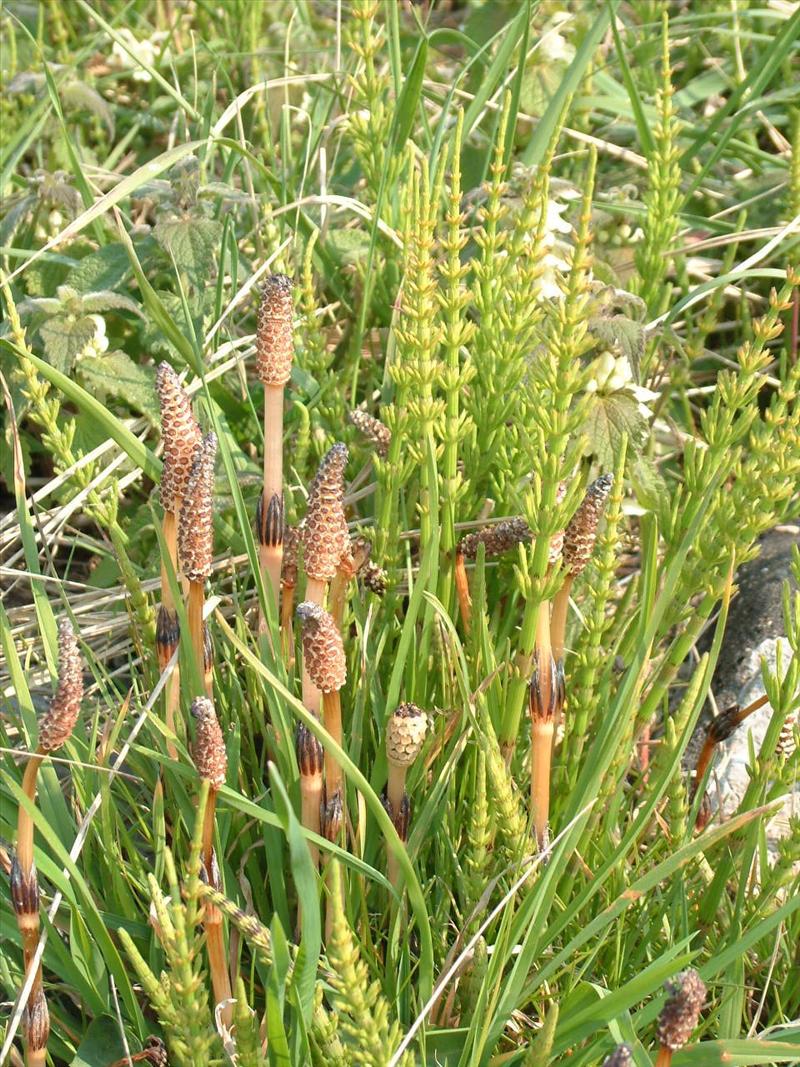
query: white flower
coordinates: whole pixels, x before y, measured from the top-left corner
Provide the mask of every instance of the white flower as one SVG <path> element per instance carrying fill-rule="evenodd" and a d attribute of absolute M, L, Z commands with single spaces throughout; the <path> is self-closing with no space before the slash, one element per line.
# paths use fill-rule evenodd
<path fill-rule="evenodd" d="M 153 67 L 160 52 L 160 45 L 166 35 L 162 32 L 153 34 L 150 38 L 139 41 L 129 29 L 121 28 L 116 33 L 125 43 L 115 39 L 109 59 L 109 65 L 124 70 L 133 70 L 133 79 L 138 81 L 147 82 L 151 81 L 151 74 L 144 66 Z M 170 56 L 167 48 L 163 55 L 164 60 Z"/>

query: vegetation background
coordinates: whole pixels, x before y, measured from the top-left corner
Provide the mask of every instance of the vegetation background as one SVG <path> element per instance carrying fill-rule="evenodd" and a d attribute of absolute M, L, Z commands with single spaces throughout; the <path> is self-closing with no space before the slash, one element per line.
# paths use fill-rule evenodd
<path fill-rule="evenodd" d="M 0 175 L 3 598 L 0 607 L 0 867 L 9 874 L 24 765 L 56 673 L 56 619 L 72 618 L 86 665 L 83 715 L 69 744 L 41 767 L 35 823 L 52 1062 L 103 1067 L 162 1034 L 173 1064 L 310 1064 L 597 1065 L 623 1040 L 638 1067 L 653 1064 L 663 983 L 692 963 L 710 990 L 699 1028 L 675 1066 L 800 1063 L 800 836 L 796 822 L 769 865 L 764 834 L 776 801 L 796 786 L 798 750 L 775 746 L 800 701 L 800 606 L 787 587 L 785 627 L 795 655 L 784 676 L 765 674 L 774 716 L 737 815 L 696 832 L 686 749 L 709 695 L 738 567 L 757 553 L 759 535 L 798 514 L 800 443 L 797 264 L 800 210 L 800 8 L 787 0 L 454 0 L 428 3 L 319 0 L 5 0 L 0 17 L 3 80 Z M 336 440 L 349 445 L 347 515 L 388 579 L 384 597 L 354 583 L 346 608 L 345 769 L 349 817 L 347 848 L 320 842 L 345 890 L 334 937 L 323 947 L 316 878 L 303 839 L 292 725 L 304 714 L 298 677 L 254 630 L 255 607 L 264 594 L 252 524 L 262 476 L 261 391 L 252 362 L 258 286 L 277 270 L 296 282 L 296 356 L 285 411 L 286 517 L 296 524 L 319 459 Z M 203 426 L 218 433 L 214 569 L 208 591 L 214 647 L 214 698 L 228 748 L 228 780 L 217 801 L 217 842 L 237 1000 L 233 1035 L 219 1036 L 207 983 L 194 833 L 198 790 L 183 713 L 175 739 L 166 732 L 154 645 L 160 567 L 159 416 L 154 373 L 163 359 L 183 375 Z M 616 479 L 591 566 L 575 584 L 567 634 L 565 719 L 553 753 L 549 849 L 543 858 L 530 835 L 527 691 L 537 615 L 564 578 L 547 553 L 593 478 L 609 471 Z M 402 699 L 430 713 L 430 739 L 408 778 L 413 812 L 407 856 L 383 807 L 386 718 Z M 526 517 L 532 541 L 470 565 L 471 627 L 458 617 L 452 553 L 464 531 L 515 514 Z M 22 955 L 5 875 L 0 907 L 3 1056 L 20 1063 Z M 382 419 L 393 435 L 384 457 L 347 420 L 357 406 Z M 385 878 L 387 851 L 404 865 L 399 893 Z M 637 741 L 653 737 L 647 768 Z"/>

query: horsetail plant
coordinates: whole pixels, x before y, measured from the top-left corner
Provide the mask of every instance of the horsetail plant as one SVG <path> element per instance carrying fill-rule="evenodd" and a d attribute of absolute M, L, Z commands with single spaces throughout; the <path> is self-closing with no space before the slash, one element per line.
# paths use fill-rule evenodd
<path fill-rule="evenodd" d="M 580 505 L 567 526 L 563 537 L 562 558 L 565 575 L 564 580 L 554 599 L 551 626 L 553 656 L 558 664 L 563 663 L 567 616 L 570 592 L 574 581 L 583 571 L 591 558 L 597 537 L 598 527 L 613 484 L 613 475 L 606 472 L 590 484 Z"/>
<path fill-rule="evenodd" d="M 73 629 L 68 619 L 61 619 L 58 630 L 58 671 L 56 692 L 40 721 L 37 749 L 28 760 L 22 783 L 23 794 L 31 804 L 35 804 L 38 772 L 43 759 L 68 741 L 76 724 L 83 697 L 82 659 Z M 11 870 L 11 899 L 22 941 L 25 973 L 27 979 L 39 939 L 39 887 L 33 852 L 34 826 L 32 814 L 21 805 L 18 812 L 17 847 Z M 40 963 L 31 988 L 25 1024 L 26 1040 L 26 1067 L 36 1067 L 45 1063 L 49 1029 L 49 1015 L 42 983 L 42 969 Z"/>
<path fill-rule="evenodd" d="M 303 526 L 303 560 L 306 577 L 305 602 L 323 606 L 327 586 L 335 578 L 343 557 L 349 549 L 349 538 L 344 510 L 344 471 L 348 458 L 347 446 L 337 442 L 324 456 L 309 489 L 307 512 Z M 303 702 L 309 712 L 319 717 L 320 690 L 316 687 L 304 661 L 303 670 Z"/>
<path fill-rule="evenodd" d="M 183 388 L 177 374 L 168 363 L 162 361 L 157 370 L 157 391 L 160 405 L 163 448 L 163 462 L 160 490 L 160 500 L 163 510 L 162 530 L 165 556 L 161 562 L 161 600 L 156 623 L 156 642 L 159 671 L 164 671 L 177 647 L 180 634 L 179 622 L 170 579 L 170 567 L 173 576 L 179 573 L 177 546 L 178 520 L 190 475 L 194 451 L 201 439 L 201 432 L 193 413 L 190 400 Z M 175 731 L 175 715 L 180 701 L 180 676 L 177 664 L 168 683 L 165 699 L 167 728 L 170 734 L 167 744 L 170 757 L 176 759 L 177 753 L 172 737 Z"/>
<path fill-rule="evenodd" d="M 285 526 L 284 531 L 281 576 L 281 628 L 284 656 L 288 667 L 292 667 L 294 660 L 293 620 L 294 608 L 294 594 L 298 577 L 298 557 L 302 531 L 296 526 Z"/>
<path fill-rule="evenodd" d="M 769 696 L 765 693 L 742 709 L 737 703 L 727 708 L 714 718 L 708 726 L 702 747 L 696 761 L 692 786 L 692 797 L 702 784 L 715 752 L 719 744 L 731 737 L 739 725 L 768 702 Z M 698 813 L 698 826 L 701 822 L 703 817 L 703 807 Z"/>
<path fill-rule="evenodd" d="M 188 602 L 188 627 L 198 672 L 204 679 L 207 696 L 211 693 L 210 676 L 207 670 L 207 643 L 204 619 L 204 585 L 211 572 L 213 550 L 213 509 L 214 467 L 218 439 L 213 431 L 209 431 L 195 447 L 179 518 L 178 535 L 178 552 L 182 571 L 189 583 Z"/>
<path fill-rule="evenodd" d="M 306 601 L 297 606 L 297 614 L 302 626 L 304 664 L 314 685 L 322 694 L 324 722 L 327 731 L 341 748 L 343 742 L 340 691 L 346 680 L 346 661 L 341 634 L 331 615 L 316 603 Z M 337 758 L 330 753 L 325 752 L 325 785 L 326 799 L 329 803 L 334 796 L 342 791 L 342 771 Z"/>
<path fill-rule="evenodd" d="M 388 720 L 386 728 L 386 750 L 388 765 L 388 776 L 386 798 L 387 809 L 402 842 L 407 841 L 411 812 L 410 800 L 406 791 L 406 779 L 409 768 L 417 758 L 422 748 L 427 731 L 427 717 L 424 711 L 414 704 L 407 702 L 398 706 Z M 388 858 L 389 877 L 392 885 L 397 886 L 399 879 L 399 871 L 395 856 L 390 852 Z"/>
<path fill-rule="evenodd" d="M 666 988 L 669 995 L 661 1010 L 658 1021 L 657 1036 L 660 1050 L 654 1067 L 670 1067 L 674 1053 L 686 1045 L 697 1026 L 700 1014 L 706 999 L 706 987 L 696 970 L 690 968 L 681 973 L 677 978 L 666 983 Z"/>
<path fill-rule="evenodd" d="M 192 748 L 192 757 L 203 786 L 201 805 L 203 809 L 203 821 L 201 843 L 201 857 L 205 879 L 214 889 L 220 890 L 219 870 L 214 851 L 213 842 L 215 823 L 216 798 L 219 788 L 224 785 L 227 772 L 227 757 L 224 740 L 212 701 L 206 697 L 197 697 L 192 704 L 191 713 L 195 721 L 195 738 Z M 205 901 L 203 923 L 206 934 L 206 945 L 215 1003 L 225 1005 L 221 1008 L 223 1020 L 230 1024 L 232 1009 L 229 1002 L 232 996 L 228 964 L 225 951 L 221 912 L 213 903 Z"/>
<path fill-rule="evenodd" d="M 272 596 L 276 612 L 279 604 L 284 525 L 283 465 L 283 420 L 285 387 L 290 379 L 293 356 L 293 311 L 292 282 L 285 274 L 274 274 L 269 277 L 264 285 L 258 312 L 256 339 L 256 372 L 264 387 L 264 449 L 263 490 L 258 504 L 256 520 L 261 568 L 267 595 Z M 259 626 L 264 629 L 266 623 L 262 613 Z"/>
<path fill-rule="evenodd" d="M 349 420 L 361 433 L 372 446 L 379 457 L 383 459 L 388 455 L 392 437 L 391 430 L 381 421 L 362 409 L 356 409 L 349 412 Z"/>
<path fill-rule="evenodd" d="M 321 812 L 324 805 L 324 752 L 319 741 L 304 723 L 298 723 L 295 734 L 296 757 L 300 776 L 301 814 L 302 826 L 318 835 L 321 831 Z M 314 866 L 319 867 L 319 849 L 315 843 L 308 841 L 309 849 Z"/>

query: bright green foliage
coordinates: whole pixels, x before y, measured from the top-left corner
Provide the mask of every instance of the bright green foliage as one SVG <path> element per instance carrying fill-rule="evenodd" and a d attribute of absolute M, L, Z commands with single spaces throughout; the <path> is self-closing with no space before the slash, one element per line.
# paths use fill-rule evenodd
<path fill-rule="evenodd" d="M 798 1060 L 800 900 L 798 818 L 783 813 L 786 835 L 776 843 L 770 821 L 798 784 L 800 560 L 787 585 L 783 630 L 795 657 L 764 679 L 774 712 L 763 744 L 752 746 L 747 790 L 736 811 L 698 830 L 691 770 L 738 580 L 768 530 L 798 523 L 800 472 L 797 237 L 786 225 L 800 211 L 799 14 L 788 4 L 631 0 L 621 3 L 309 3 L 298 1 L 11 3 L 0 17 L 0 266 L 5 319 L 0 335 L 3 598 L 0 613 L 0 926 L 11 932 L 0 956 L 2 999 L 12 1005 L 23 982 L 23 958 L 7 886 L 25 758 L 57 669 L 54 617 L 69 614 L 80 637 L 86 695 L 72 740 L 40 768 L 33 843 L 44 908 L 61 895 L 42 957 L 52 1063 L 105 1067 L 159 1033 L 178 1067 L 236 1062 L 245 1067 L 386 1067 L 404 1040 L 403 1065 L 597 1067 L 621 1041 L 648 1067 L 664 981 L 692 964 L 710 989 L 699 1027 L 674 1065 L 789 1063 Z M 263 470 L 262 389 L 252 365 L 259 283 L 274 270 L 294 279 L 294 364 L 284 399 L 285 520 L 301 525 L 318 460 L 336 440 L 347 443 L 345 518 L 372 546 L 373 565 L 348 583 L 343 609 L 342 765 L 346 782 L 344 829 L 336 845 L 314 837 L 322 862 L 315 872 L 302 839 L 296 722 L 329 739 L 302 703 L 302 642 L 257 622 L 258 541 L 251 528 Z M 153 644 L 163 536 L 157 486 L 161 442 L 152 384 L 162 358 L 181 374 L 201 425 L 220 440 L 214 487 L 214 566 L 206 587 L 215 705 L 228 755 L 227 785 L 216 796 L 216 888 L 201 880 L 186 613 L 179 601 L 181 682 L 175 736 L 168 733 Z M 557 543 L 589 484 L 606 472 L 615 476 L 588 563 L 569 588 L 562 708 L 555 713 L 547 851 L 539 855 L 531 831 L 529 694 L 536 632 L 566 579 Z M 424 708 L 431 728 L 405 783 L 411 810 L 403 844 L 384 806 L 387 718 L 405 700 Z M 234 996 L 229 1034 L 217 1030 L 202 922 L 205 906 L 221 912 Z M 511 518 L 519 541 L 495 552 L 491 536 L 463 558 L 470 608 L 456 551 L 464 535 Z M 385 456 L 347 418 L 355 408 L 380 419 L 392 434 Z M 301 546 L 294 605 L 307 593 Z"/>

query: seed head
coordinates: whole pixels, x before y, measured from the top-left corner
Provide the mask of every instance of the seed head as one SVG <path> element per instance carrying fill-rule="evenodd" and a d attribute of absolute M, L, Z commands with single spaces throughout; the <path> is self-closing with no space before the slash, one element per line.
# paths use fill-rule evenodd
<path fill-rule="evenodd" d="M 335 575 L 347 544 L 348 535 L 343 503 L 344 491 L 344 471 L 348 458 L 348 450 L 344 444 L 336 443 L 324 456 L 309 489 L 308 505 L 303 536 L 305 569 L 308 576 L 320 581 L 331 581 Z"/>
<path fill-rule="evenodd" d="M 322 774 L 324 763 L 324 751 L 319 741 L 304 723 L 299 723 L 295 732 L 296 755 L 300 774 L 305 777 Z"/>
<path fill-rule="evenodd" d="M 387 574 L 378 564 L 370 559 L 364 566 L 362 573 L 363 582 L 365 586 L 378 596 L 382 597 L 385 593 L 387 588 L 388 582 Z"/>
<path fill-rule="evenodd" d="M 25 1015 L 25 1027 L 27 1044 L 29 1052 L 46 1050 L 50 1029 L 49 1012 L 44 992 L 40 984 L 28 1006 Z"/>
<path fill-rule="evenodd" d="M 283 549 L 281 578 L 284 586 L 293 588 L 297 585 L 298 571 L 298 556 L 301 537 L 301 530 L 297 527 L 285 525 L 283 535 Z"/>
<path fill-rule="evenodd" d="M 626 1044 L 621 1044 L 604 1060 L 603 1067 L 632 1067 L 633 1063 L 632 1053 Z"/>
<path fill-rule="evenodd" d="M 161 412 L 163 448 L 163 464 L 160 491 L 160 500 L 165 511 L 176 511 L 185 493 L 191 467 L 194 449 L 201 439 L 201 431 L 193 414 L 190 400 L 182 386 L 176 373 L 168 363 L 162 362 L 157 369 L 157 389 Z"/>
<path fill-rule="evenodd" d="M 657 1034 L 660 1045 L 674 1051 L 683 1047 L 689 1040 L 698 1023 L 699 1016 L 706 999 L 706 987 L 695 969 L 687 969 L 673 980 L 666 983 L 665 987 L 669 995 L 660 1013 Z"/>
<path fill-rule="evenodd" d="M 298 605 L 296 613 L 302 624 L 303 653 L 306 668 L 313 683 L 322 693 L 331 693 L 339 690 L 344 686 L 346 679 L 346 660 L 341 635 L 331 615 L 315 603 L 306 601 Z"/>
<path fill-rule="evenodd" d="M 180 513 L 178 529 L 178 547 L 181 566 L 184 575 L 192 582 L 204 581 L 210 575 L 213 552 L 213 509 L 214 467 L 218 440 L 214 432 L 210 430 L 201 440 L 194 452 L 191 471 Z"/>
<path fill-rule="evenodd" d="M 486 557 L 499 555 L 509 550 L 518 544 L 529 542 L 532 536 L 531 531 L 524 517 L 514 517 L 467 534 L 458 545 L 458 551 L 465 559 L 476 559 L 479 544 L 484 544 Z"/>
<path fill-rule="evenodd" d="M 59 663 L 57 689 L 48 709 L 41 718 L 39 726 L 39 747 L 48 754 L 63 745 L 71 736 L 77 720 L 83 695 L 82 663 L 78 644 L 71 624 L 68 619 L 62 619 L 59 624 L 58 636 Z"/>
<path fill-rule="evenodd" d="M 143 1051 L 146 1055 L 143 1057 L 151 1067 L 169 1067 L 169 1060 L 166 1047 L 162 1039 L 154 1035 L 152 1035 L 147 1038 Z"/>
<path fill-rule="evenodd" d="M 259 378 L 266 386 L 284 386 L 290 380 L 293 355 L 292 323 L 293 316 L 292 281 L 285 275 L 275 274 L 267 278 L 262 291 L 257 320 L 256 345 L 256 370 Z"/>
<path fill-rule="evenodd" d="M 192 749 L 192 756 L 200 778 L 209 781 L 214 789 L 218 789 L 224 784 L 227 770 L 227 758 L 223 736 L 212 701 L 205 697 L 196 697 L 192 704 L 191 713 L 195 720 L 195 739 Z"/>
<path fill-rule="evenodd" d="M 565 568 L 573 577 L 577 577 L 588 563 L 594 549 L 599 521 L 607 502 L 613 482 L 613 474 L 604 474 L 593 482 L 588 488 L 582 502 L 566 528 L 564 536 L 563 557 Z"/>
<path fill-rule="evenodd" d="M 386 750 L 389 763 L 399 767 L 406 767 L 412 764 L 417 757 L 423 745 L 427 730 L 427 717 L 424 711 L 412 703 L 404 703 L 398 706 L 388 721 L 386 729 Z"/>
<path fill-rule="evenodd" d="M 373 446 L 379 457 L 385 458 L 388 453 L 392 435 L 390 430 L 385 424 L 362 409 L 356 409 L 349 412 L 349 420 L 367 439 Z"/>

